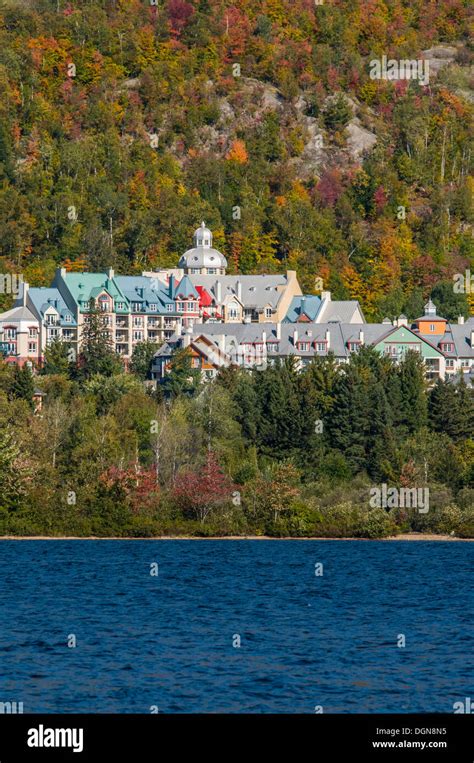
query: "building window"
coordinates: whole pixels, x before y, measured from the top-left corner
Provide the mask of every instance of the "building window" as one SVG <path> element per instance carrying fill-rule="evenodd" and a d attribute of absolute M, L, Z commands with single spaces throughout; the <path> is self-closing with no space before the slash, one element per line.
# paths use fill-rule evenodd
<path fill-rule="evenodd" d="M 454 359 L 446 359 L 446 369 L 453 369 L 454 367 Z"/>
<path fill-rule="evenodd" d="M 430 324 L 430 327 L 429 328 L 431 332 L 434 332 L 435 330 L 435 324 Z"/>
<path fill-rule="evenodd" d="M 233 306 L 232 306 L 228 308 L 228 317 L 231 318 L 238 318 L 239 313 L 237 307 Z"/>
<path fill-rule="evenodd" d="M 463 360 L 461 360 L 461 367 L 464 368 L 469 368 L 470 366 L 470 361 L 465 359 Z"/>
<path fill-rule="evenodd" d="M 279 350 L 279 343 L 277 342 L 270 342 L 268 343 L 267 344 L 267 348 L 269 352 L 274 353 L 278 352 Z"/>
<path fill-rule="evenodd" d="M 30 328 L 29 331 L 29 337 L 32 338 L 36 338 L 37 333 L 37 329 L 35 328 Z"/>
<path fill-rule="evenodd" d="M 70 323 L 71 321 L 71 315 L 67 314 L 64 317 L 64 322 L 66 323 Z"/>
<path fill-rule="evenodd" d="M 143 339 L 143 332 L 141 331 L 134 331 L 133 333 L 133 337 L 134 341 L 142 341 Z"/>
<path fill-rule="evenodd" d="M 140 302 L 133 302 L 132 305 L 133 311 L 136 312 L 140 312 L 142 308 Z"/>
<path fill-rule="evenodd" d="M 358 350 L 359 348 L 359 342 L 348 342 L 348 348 L 350 352 L 353 352 Z M 390 353 L 392 354 L 396 354 L 396 352 L 394 353 Z"/>
<path fill-rule="evenodd" d="M 55 314 L 47 314 L 45 317 L 47 326 L 48 325 L 55 325 L 57 321 L 57 315 Z"/>
<path fill-rule="evenodd" d="M 124 308 L 124 303 L 122 302 L 117 302 L 116 305 L 116 310 L 123 310 Z"/>
<path fill-rule="evenodd" d="M 157 311 L 157 307 L 156 303 L 152 303 L 148 306 L 150 307 L 150 311 L 155 312 Z"/>
<path fill-rule="evenodd" d="M 316 350 L 318 352 L 322 352 L 326 351 L 327 347 L 327 343 L 325 342 L 316 342 L 316 346 L 315 344 Z"/>
<path fill-rule="evenodd" d="M 169 312 L 173 312 L 173 309 L 174 307 L 172 303 L 166 305 L 168 313 Z"/>
<path fill-rule="evenodd" d="M 297 344 L 297 348 L 301 351 L 309 351 L 310 349 L 310 343 L 308 342 L 298 342 Z"/>
<path fill-rule="evenodd" d="M 9 328 L 5 330 L 5 338 L 7 339 L 16 340 L 16 338 L 17 332 L 15 328 Z"/>
<path fill-rule="evenodd" d="M 448 352 L 452 352 L 453 350 L 453 344 L 451 343 L 444 343 L 442 346 L 442 350 Z"/>
<path fill-rule="evenodd" d="M 215 268 L 208 268 L 207 273 L 210 275 L 215 275 L 217 271 L 216 270 Z"/>
<path fill-rule="evenodd" d="M 270 318 L 272 315 L 272 308 L 270 307 L 266 307 L 265 310 L 265 316 L 266 318 Z"/>
<path fill-rule="evenodd" d="M 28 352 L 32 354 L 37 352 L 37 344 L 32 342 L 31 341 L 28 345 Z"/>
<path fill-rule="evenodd" d="M 99 306 L 101 311 L 106 312 L 109 310 L 109 305 L 108 300 L 106 297 L 102 297 L 100 298 L 99 299 Z"/>

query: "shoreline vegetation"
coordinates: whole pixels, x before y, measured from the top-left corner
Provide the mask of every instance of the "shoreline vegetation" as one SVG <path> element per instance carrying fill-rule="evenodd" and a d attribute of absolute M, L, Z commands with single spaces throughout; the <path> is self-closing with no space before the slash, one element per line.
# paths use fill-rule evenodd
<path fill-rule="evenodd" d="M 301 537 L 287 536 L 283 537 L 246 535 L 238 536 L 211 536 L 207 537 L 199 536 L 165 536 L 143 537 L 118 537 L 90 536 L 86 537 L 74 536 L 0 536 L 0 541 L 11 540 L 59 540 L 63 541 L 80 540 L 119 540 L 123 541 L 136 540 L 222 540 L 232 541 L 239 540 L 251 541 L 260 540 L 325 541 L 369 541 L 373 540 L 380 541 L 460 541 L 473 542 L 474 538 L 464 538 L 448 535 L 438 535 L 430 533 L 403 533 L 399 535 L 381 538 L 341 537 Z"/>
<path fill-rule="evenodd" d="M 163 384 L 154 389 L 146 388 L 139 376 L 114 371 L 115 356 L 108 350 L 100 330 L 78 366 L 54 373 L 49 367 L 34 379 L 45 393 L 40 411 L 32 410 L 33 380 L 28 369 L 11 368 L 0 362 L 0 536 L 109 538 L 204 537 L 344 538 L 381 539 L 414 533 L 474 539 L 474 392 L 461 378 L 458 384 L 440 381 L 430 388 L 426 383 L 423 361 L 411 351 L 397 364 L 370 347 L 362 347 L 340 368 L 332 356 L 316 358 L 301 370 L 292 359 L 252 372 L 235 368 L 221 370 L 215 379 L 203 382 L 186 351 L 175 357 Z"/>

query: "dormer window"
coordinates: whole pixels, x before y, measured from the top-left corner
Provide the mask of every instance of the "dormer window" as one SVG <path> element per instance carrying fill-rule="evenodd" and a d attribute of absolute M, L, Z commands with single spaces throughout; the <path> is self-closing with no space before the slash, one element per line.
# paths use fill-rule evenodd
<path fill-rule="evenodd" d="M 167 304 L 167 311 L 169 312 L 173 312 L 174 305 L 172 303 L 168 303 L 170 304 Z"/>
<path fill-rule="evenodd" d="M 152 303 L 148 306 L 150 307 L 150 311 L 155 312 L 157 311 L 157 307 L 156 303 Z"/>
<path fill-rule="evenodd" d="M 352 342 L 348 342 L 348 348 L 350 352 L 353 352 L 358 350 L 359 348 L 360 342 L 356 341 L 350 341 Z"/>
<path fill-rule="evenodd" d="M 310 342 L 303 341 L 299 341 L 298 343 L 297 341 L 297 349 L 301 351 L 309 351 L 310 349 Z"/>
<path fill-rule="evenodd" d="M 117 302 L 116 305 L 116 310 L 123 310 L 124 308 L 124 303 L 122 302 Z"/>
<path fill-rule="evenodd" d="M 325 352 L 327 349 L 327 342 L 316 342 L 315 344 L 315 348 L 317 352 Z"/>
<path fill-rule="evenodd" d="M 447 342 L 448 343 L 444 343 L 441 345 L 441 349 L 446 352 L 452 352 L 454 348 L 454 347 L 453 343 Z"/>
<path fill-rule="evenodd" d="M 71 315 L 67 314 L 64 317 L 64 322 L 69 323 L 71 322 Z"/>

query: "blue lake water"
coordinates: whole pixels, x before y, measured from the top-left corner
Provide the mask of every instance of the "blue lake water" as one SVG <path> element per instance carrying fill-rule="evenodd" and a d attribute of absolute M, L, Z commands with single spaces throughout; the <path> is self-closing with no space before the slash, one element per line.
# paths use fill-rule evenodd
<path fill-rule="evenodd" d="M 0 542 L 0 701 L 23 702 L 24 712 L 149 712 L 154 705 L 162 712 L 239 712 L 313 713 L 318 705 L 328 713 L 395 712 L 453 712 L 453 703 L 474 696 L 473 576 L 474 544 L 458 542 L 270 541 L 4 541 Z M 76 648 L 67 647 L 70 634 L 76 636 Z M 401 633 L 407 640 L 404 649 L 396 645 Z M 158 576 L 150 575 L 152 563 L 158 563 Z M 315 575 L 315 564 L 323 564 L 323 575 Z"/>

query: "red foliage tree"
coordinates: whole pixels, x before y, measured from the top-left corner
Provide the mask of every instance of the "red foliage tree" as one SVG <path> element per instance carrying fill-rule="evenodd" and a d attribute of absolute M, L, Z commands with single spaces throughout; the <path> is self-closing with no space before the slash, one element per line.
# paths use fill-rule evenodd
<path fill-rule="evenodd" d="M 194 7 L 185 0 L 169 0 L 167 6 L 167 7 L 171 29 L 174 34 L 178 36 L 180 35 L 192 16 L 194 15 Z"/>
<path fill-rule="evenodd" d="M 234 486 L 233 482 L 223 473 L 214 453 L 210 452 L 204 467 L 198 470 L 189 470 L 178 475 L 173 490 L 173 496 L 184 512 L 188 512 L 198 517 L 203 524 L 211 511 L 230 500 Z"/>
<path fill-rule="evenodd" d="M 155 469 L 142 469 L 138 464 L 133 464 L 125 469 L 113 466 L 106 470 L 100 477 L 100 481 L 108 493 L 125 502 L 134 514 L 138 514 L 145 510 L 152 508 L 156 505 L 159 491 Z"/>

